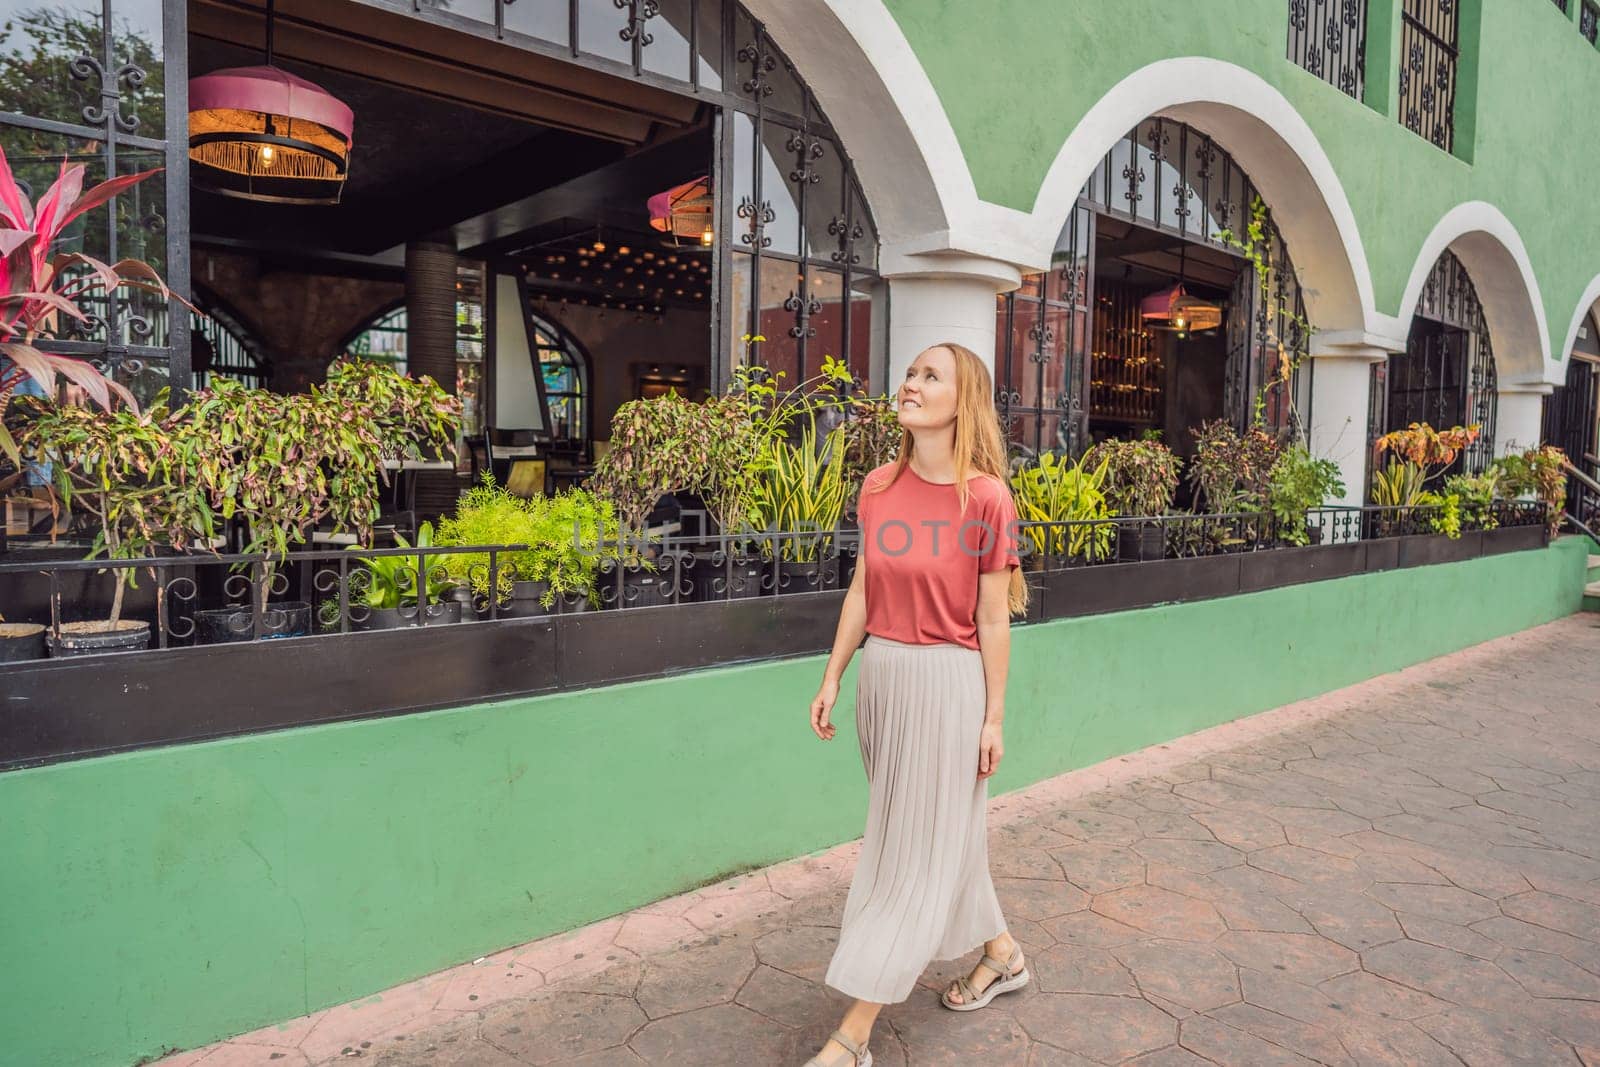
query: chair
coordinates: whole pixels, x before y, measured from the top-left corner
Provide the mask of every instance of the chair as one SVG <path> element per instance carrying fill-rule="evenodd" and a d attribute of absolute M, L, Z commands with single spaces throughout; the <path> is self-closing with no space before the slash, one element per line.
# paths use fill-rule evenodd
<path fill-rule="evenodd" d="M 529 429 L 504 429 L 491 427 L 487 431 L 485 440 L 488 468 L 497 482 L 516 495 L 527 497 L 546 494 L 547 461 L 545 454 L 550 442 L 548 431 Z"/>

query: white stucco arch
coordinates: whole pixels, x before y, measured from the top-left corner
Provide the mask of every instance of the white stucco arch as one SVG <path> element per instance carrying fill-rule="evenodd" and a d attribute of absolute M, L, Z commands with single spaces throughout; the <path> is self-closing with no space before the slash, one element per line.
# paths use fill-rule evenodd
<path fill-rule="evenodd" d="M 955 134 L 931 81 L 897 23 L 880 0 L 741 0 L 744 7 L 764 24 L 816 98 L 850 156 L 885 246 L 924 241 L 950 233 L 952 216 L 976 200 L 976 187 Z"/>
<path fill-rule="evenodd" d="M 1600 275 L 1597 275 L 1589 284 L 1572 317 L 1562 350 L 1556 354 L 1563 364 L 1563 375 L 1565 371 L 1564 363 L 1570 356 L 1577 344 L 1579 331 L 1586 317 L 1593 315 L 1600 322 Z"/>
<path fill-rule="evenodd" d="M 1427 279 L 1441 255 L 1448 249 L 1461 260 L 1479 296 L 1494 351 L 1497 376 L 1503 386 L 1559 385 L 1564 366 L 1551 358 L 1548 325 L 1538 284 L 1522 237 L 1500 209 L 1482 200 L 1458 204 L 1441 218 L 1420 248 L 1400 305 L 1400 320 L 1408 329 Z"/>
<path fill-rule="evenodd" d="M 1256 74 L 1232 64 L 1201 56 L 1158 61 L 1128 75 L 1091 108 L 1061 147 L 1039 191 L 1028 225 L 1041 253 L 1046 256 L 1091 171 L 1119 139 L 1145 119 L 1156 114 L 1187 123 L 1210 135 L 1243 166 L 1273 211 L 1303 282 L 1309 318 L 1336 341 L 1353 344 L 1391 338 L 1391 323 L 1375 314 L 1370 269 L 1353 211 L 1332 164 L 1308 124 L 1283 95 Z"/>

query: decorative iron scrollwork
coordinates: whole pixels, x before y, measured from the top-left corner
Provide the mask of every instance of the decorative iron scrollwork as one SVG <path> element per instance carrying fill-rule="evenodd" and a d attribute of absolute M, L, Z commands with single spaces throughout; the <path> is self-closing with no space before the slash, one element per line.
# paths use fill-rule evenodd
<path fill-rule="evenodd" d="M 821 175 L 815 171 L 814 164 L 825 156 L 826 152 L 824 142 L 818 139 L 809 137 L 800 131 L 794 131 L 786 143 L 786 148 L 796 156 L 797 166 L 788 173 L 789 180 L 797 184 L 815 184 L 821 182 Z"/>
<path fill-rule="evenodd" d="M 617 33 L 620 39 L 627 42 L 637 40 L 641 48 L 649 46 L 653 43 L 653 37 L 646 29 L 646 23 L 659 14 L 659 0 L 613 0 L 615 8 L 628 11 L 627 24 Z"/>
<path fill-rule="evenodd" d="M 756 98 L 770 97 L 775 90 L 768 77 L 777 69 L 778 60 L 775 54 L 767 49 L 764 38 L 758 35 L 757 40 L 741 47 L 736 56 L 738 62 L 751 64 L 751 75 L 742 84 L 744 92 Z"/>
<path fill-rule="evenodd" d="M 822 305 L 815 297 L 808 294 L 803 297 L 796 291 L 792 291 L 790 296 L 785 300 L 783 307 L 795 315 L 796 321 L 789 331 L 790 336 L 796 338 L 809 338 L 816 336 L 816 331 L 810 322 L 811 318 L 822 311 Z"/>
<path fill-rule="evenodd" d="M 118 68 L 113 76 L 108 77 L 106 68 L 97 58 L 85 53 L 70 61 L 68 65 L 69 74 L 74 80 L 98 83 L 100 102 L 86 105 L 81 112 L 84 121 L 91 126 L 104 126 L 108 131 L 114 128 L 124 133 L 134 133 L 139 128 L 140 118 L 136 115 L 122 115 L 119 105 L 125 90 L 132 93 L 143 87 L 148 76 L 147 72 L 136 64 L 128 63 Z"/>
<path fill-rule="evenodd" d="M 740 235 L 741 242 L 753 248 L 763 249 L 771 246 L 771 238 L 764 235 L 765 226 L 775 221 L 776 213 L 769 202 L 764 200 L 758 204 L 746 195 L 737 208 L 737 216 L 747 221 L 748 232 Z"/>
<path fill-rule="evenodd" d="M 836 215 L 830 221 L 827 228 L 829 235 L 835 237 L 838 243 L 838 249 L 830 254 L 831 262 L 858 265 L 862 259 L 854 249 L 855 242 L 865 237 L 865 228 L 859 220 L 852 221 L 841 215 Z"/>

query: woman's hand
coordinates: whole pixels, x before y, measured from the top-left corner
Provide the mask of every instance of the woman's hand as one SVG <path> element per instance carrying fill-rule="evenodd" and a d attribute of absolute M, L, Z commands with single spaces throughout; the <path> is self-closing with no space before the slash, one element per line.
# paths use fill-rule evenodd
<path fill-rule="evenodd" d="M 810 708 L 812 729 L 821 740 L 830 740 L 834 736 L 835 728 L 830 721 L 831 711 L 837 699 L 839 688 L 839 682 L 825 678 Z"/>
<path fill-rule="evenodd" d="M 980 754 L 978 772 L 978 780 L 986 779 L 997 771 L 1003 753 L 1002 732 L 1002 724 L 985 722 L 980 735 Z"/>

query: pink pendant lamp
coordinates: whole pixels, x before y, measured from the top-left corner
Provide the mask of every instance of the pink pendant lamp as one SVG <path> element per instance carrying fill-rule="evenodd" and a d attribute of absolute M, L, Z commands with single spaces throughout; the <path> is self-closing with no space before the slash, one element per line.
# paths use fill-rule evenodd
<path fill-rule="evenodd" d="M 315 84 L 273 66 L 274 0 L 268 0 L 266 12 L 266 66 L 224 69 L 189 80 L 189 139 L 193 178 L 198 185 L 221 194 L 262 201 L 303 204 L 337 204 L 346 179 L 353 132 L 353 112 L 348 106 Z"/>

